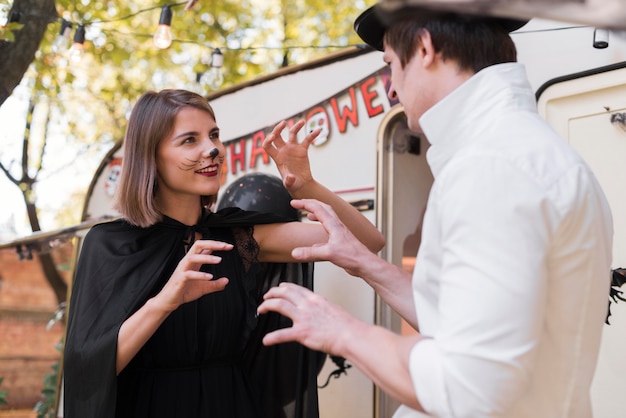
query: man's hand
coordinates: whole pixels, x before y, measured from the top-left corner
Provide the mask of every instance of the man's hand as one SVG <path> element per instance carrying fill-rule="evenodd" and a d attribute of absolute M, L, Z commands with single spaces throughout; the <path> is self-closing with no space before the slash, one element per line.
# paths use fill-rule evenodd
<path fill-rule="evenodd" d="M 264 300 L 257 310 L 261 314 L 271 311 L 277 312 L 291 319 L 294 324 L 290 327 L 281 329 L 268 333 L 263 340 L 264 345 L 272 345 L 286 342 L 295 341 L 315 350 L 341 356 L 343 350 L 342 342 L 346 339 L 353 328 L 349 325 L 357 321 L 341 308 L 319 295 L 304 287 L 292 283 L 284 282 L 278 286 L 271 288 L 264 296 Z"/>
<path fill-rule="evenodd" d="M 307 211 L 307 219 L 314 221 L 319 221 L 325 229 L 329 236 L 328 242 L 310 247 L 301 247 L 293 249 L 292 256 L 296 259 L 302 261 L 329 261 L 338 266 L 345 269 L 350 275 L 360 276 L 366 260 L 372 257 L 377 257 L 363 244 L 357 239 L 339 219 L 332 208 L 328 205 L 313 199 L 303 199 L 290 202 L 294 208 Z"/>

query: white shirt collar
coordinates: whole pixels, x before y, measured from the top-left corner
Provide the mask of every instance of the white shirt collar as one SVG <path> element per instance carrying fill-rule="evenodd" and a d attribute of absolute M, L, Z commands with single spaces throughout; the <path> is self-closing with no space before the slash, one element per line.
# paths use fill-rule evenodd
<path fill-rule="evenodd" d="M 507 63 L 490 66 L 478 72 L 423 114 L 419 121 L 420 126 L 431 145 L 427 157 L 432 173 L 436 177 L 446 163 L 458 149 L 471 142 L 476 136 L 488 132 L 489 128 L 502 112 L 523 109 L 536 111 L 536 100 L 526 76 L 525 67 L 519 63 Z"/>

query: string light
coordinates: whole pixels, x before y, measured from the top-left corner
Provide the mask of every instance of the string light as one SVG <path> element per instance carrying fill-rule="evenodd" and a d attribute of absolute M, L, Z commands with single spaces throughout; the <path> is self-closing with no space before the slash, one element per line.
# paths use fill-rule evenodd
<path fill-rule="evenodd" d="M 166 49 L 171 45 L 172 41 L 171 25 L 172 17 L 172 12 L 171 7 L 166 5 L 162 8 L 160 16 L 159 24 L 157 30 L 154 35 L 153 39 L 155 46 L 161 49 Z"/>
<path fill-rule="evenodd" d="M 224 81 L 223 68 L 224 58 L 222 53 L 220 49 L 216 48 L 211 55 L 210 69 L 202 75 L 200 80 L 201 84 L 205 84 L 209 86 L 212 90 L 218 90 L 222 85 Z"/>
<path fill-rule="evenodd" d="M 68 50 L 70 42 L 71 29 L 72 29 L 73 24 L 62 18 L 61 23 L 61 27 L 59 33 L 53 42 L 52 47 L 54 53 L 61 54 Z"/>
<path fill-rule="evenodd" d="M 21 13 L 20 12 L 16 10 L 12 10 L 9 15 L 7 22 L 8 23 L 20 23 L 21 15 Z"/>
<path fill-rule="evenodd" d="M 69 49 L 69 53 L 77 62 L 84 54 L 85 26 L 92 24 L 103 24 L 130 19 L 140 14 L 161 8 L 159 23 L 157 30 L 152 37 L 156 47 L 163 49 L 168 48 L 173 40 L 171 29 L 172 15 L 172 8 L 177 6 L 188 5 L 188 0 L 163 6 L 156 6 L 139 10 L 131 14 L 112 19 L 87 21 L 80 24 L 75 32 L 73 46 Z M 200 73 L 199 77 L 205 76 L 202 82 L 214 89 L 218 89 L 224 82 L 223 65 L 223 55 L 220 48 L 214 48 L 211 61 L 204 64 L 210 65 L 210 69 L 204 73 Z M 228 48 L 234 51 L 271 50 L 314 49 L 322 49 L 345 48 L 356 45 L 294 45 L 290 46 L 283 46 L 267 47 L 263 46 L 240 48 Z M 58 17 L 61 21 L 61 28 L 57 37 L 53 42 L 52 48 L 54 53 L 62 53 L 66 50 L 69 43 L 69 38 L 73 24 L 65 19 Z M 178 43 L 202 45 L 196 41 L 177 39 Z M 124 35 L 139 37 L 145 37 L 150 35 L 133 33 L 124 33 Z M 12 13 L 14 21 L 19 21 L 20 13 Z M 26 15 L 32 16 L 34 14 L 30 13 Z M 205 46 L 213 48 L 210 44 Z M 363 46 L 359 44 L 355 46 Z"/>
<path fill-rule="evenodd" d="M 161 13 L 159 21 L 159 27 L 152 37 L 156 47 L 163 48 L 169 47 L 174 39 L 171 32 L 172 8 L 177 6 L 186 5 L 190 2 L 188 0 L 163 6 L 155 6 L 139 10 L 131 14 L 108 20 L 96 20 L 84 22 L 80 24 L 81 29 L 77 28 L 73 47 L 76 50 L 80 50 L 80 46 L 84 44 L 85 26 L 92 24 L 103 24 L 130 19 L 140 14 L 161 8 Z M 238 51 L 265 50 L 319 49 L 347 48 L 354 45 L 294 45 L 290 46 L 283 46 L 267 47 L 263 46 L 240 48 L 229 48 L 229 50 Z M 223 72 L 223 56 L 219 48 L 215 48 L 213 54 L 216 56 L 214 61 L 210 64 L 211 80 L 211 84 L 215 88 L 219 88 L 223 82 L 224 77 Z M 66 34 L 69 40 L 69 32 L 73 26 L 71 22 L 69 22 L 62 18 L 58 18 L 61 20 L 61 29 L 54 43 L 59 45 L 53 45 L 53 50 L 60 53 L 63 52 L 63 44 L 61 33 Z M 177 39 L 178 43 L 202 45 L 196 41 Z M 133 33 L 124 33 L 124 35 L 139 37 L 145 37 L 150 35 Z M 83 39 L 77 46 L 76 37 Z M 16 20 L 19 20 L 19 15 L 16 15 Z M 78 51 L 74 54 L 82 55 Z M 214 46 L 205 45 L 210 48 Z M 359 44 L 355 46 L 363 46 Z M 69 51 L 73 51 L 71 47 Z M 205 79 L 205 83 L 208 76 Z"/>
<path fill-rule="evenodd" d="M 161 8 L 158 31 L 152 35 L 155 46 L 163 49 L 169 47 L 174 39 L 171 32 L 172 8 L 174 7 L 188 4 L 188 0 L 177 3 L 173 3 L 164 6 L 160 5 L 138 10 L 131 14 L 107 20 L 99 20 L 87 21 L 79 24 L 75 34 L 73 44 L 69 51 L 70 57 L 73 62 L 79 61 L 84 53 L 85 27 L 91 24 L 103 24 L 130 19 L 140 14 Z M 210 61 L 206 57 L 201 58 L 202 63 L 210 67 L 208 71 L 196 73 L 194 86 L 207 87 L 216 90 L 220 88 L 224 81 L 223 65 L 224 59 L 221 49 L 192 40 L 176 39 L 177 43 L 184 44 L 203 45 L 213 50 Z M 330 45 L 313 45 L 267 46 L 255 46 L 239 48 L 227 48 L 232 51 L 275 50 L 314 49 L 327 49 L 355 47 L 366 48 L 365 44 Z M 56 53 L 62 53 L 67 47 L 73 24 L 57 16 L 61 21 L 61 29 L 51 48 Z M 608 30 L 597 28 L 594 32 L 594 48 L 606 48 L 608 44 Z M 548 29 L 520 31 L 517 34 L 587 28 L 585 25 L 575 25 Z M 24 14 L 12 11 L 9 17 L 9 22 L 19 22 Z M 149 34 L 127 33 L 122 35 L 140 37 L 149 37 Z M 24 15 L 28 16 L 40 16 L 31 12 Z M 110 32 L 119 32 L 114 29 Z"/>
<path fill-rule="evenodd" d="M 216 48 L 213 52 L 211 56 L 211 67 L 213 68 L 220 69 L 223 67 L 224 59 L 223 55 L 220 49 Z"/>
<path fill-rule="evenodd" d="M 609 30 L 601 28 L 595 28 L 593 35 L 593 47 L 597 49 L 603 49 L 609 47 Z"/>
<path fill-rule="evenodd" d="M 85 28 L 83 24 L 79 24 L 74 35 L 73 41 L 73 45 L 71 47 L 69 51 L 69 58 L 73 63 L 77 63 L 81 60 L 84 53 L 85 32 Z"/>

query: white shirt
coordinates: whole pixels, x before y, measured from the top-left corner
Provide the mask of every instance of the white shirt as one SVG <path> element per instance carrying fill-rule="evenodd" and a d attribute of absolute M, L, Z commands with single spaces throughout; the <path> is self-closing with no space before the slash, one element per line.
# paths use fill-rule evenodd
<path fill-rule="evenodd" d="M 410 370 L 416 395 L 427 412 L 437 417 L 586 418 L 592 416 L 589 391 L 594 372 L 608 303 L 612 246 L 612 222 L 609 206 L 598 183 L 588 166 L 538 115 L 535 101 L 522 64 L 508 63 L 483 69 L 423 115 L 419 122 L 431 145 L 427 155 L 434 179 L 423 223 L 422 239 L 413 278 L 413 291 L 420 333 L 429 338 L 416 344 L 410 355 Z M 423 415 L 402 406 L 394 417 L 415 417 Z"/>

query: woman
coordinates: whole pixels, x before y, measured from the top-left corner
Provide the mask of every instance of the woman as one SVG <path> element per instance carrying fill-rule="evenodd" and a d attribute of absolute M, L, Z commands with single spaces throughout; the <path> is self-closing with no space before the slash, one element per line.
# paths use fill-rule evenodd
<path fill-rule="evenodd" d="M 70 305 L 64 361 L 64 417 L 191 417 L 274 418 L 290 409 L 283 404 L 295 400 L 272 395 L 253 374 L 246 349 L 259 346 L 256 327 L 260 272 L 267 270 L 265 263 L 287 263 L 295 261 L 290 254 L 294 248 L 325 242 L 329 236 L 320 224 L 290 222 L 277 216 L 228 208 L 214 213 L 209 210 L 217 196 L 225 153 L 213 110 L 204 97 L 181 89 L 144 93 L 132 111 L 124 141 L 124 159 L 116 197 L 116 207 L 123 219 L 94 226 L 85 238 L 75 276 Z M 373 252 L 385 245 L 381 233 L 354 208 L 311 177 L 307 149 L 320 132 L 312 132 L 299 144 L 296 137 L 304 122 L 299 122 L 290 129 L 287 142 L 280 135 L 287 124 L 279 123 L 265 140 L 264 147 L 279 169 L 285 186 L 294 198 L 314 198 L 331 205 L 351 230 Z"/>

